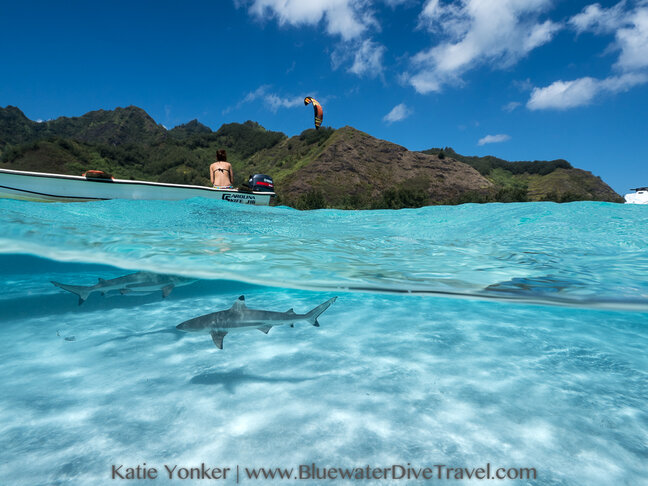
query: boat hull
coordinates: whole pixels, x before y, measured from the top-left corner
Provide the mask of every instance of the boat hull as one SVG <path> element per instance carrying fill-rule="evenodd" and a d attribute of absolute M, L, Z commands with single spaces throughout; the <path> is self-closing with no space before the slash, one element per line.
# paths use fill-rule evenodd
<path fill-rule="evenodd" d="M 626 194 L 624 198 L 627 205 L 628 204 L 648 204 L 648 190 L 640 190 L 634 193 Z"/>
<path fill-rule="evenodd" d="M 90 179 L 86 177 L 0 169 L 0 198 L 7 198 L 41 202 L 73 202 L 118 199 L 141 200 L 180 200 L 200 197 L 254 205 L 269 205 L 274 193 L 266 192 L 244 192 L 233 189 L 218 189 L 200 186 L 159 183 L 142 181 Z"/>

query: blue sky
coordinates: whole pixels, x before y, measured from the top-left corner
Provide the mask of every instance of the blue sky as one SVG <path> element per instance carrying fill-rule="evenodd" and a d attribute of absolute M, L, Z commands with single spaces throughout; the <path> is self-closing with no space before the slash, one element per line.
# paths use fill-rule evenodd
<path fill-rule="evenodd" d="M 0 0 L 0 106 L 17 105 L 32 120 L 81 115 L 89 111 L 134 105 L 144 108 L 155 120 L 169 128 L 196 118 L 215 130 L 223 123 L 255 120 L 270 129 L 293 135 L 313 126 L 312 109 L 303 105 L 304 96 L 315 96 L 324 106 L 324 124 L 338 128 L 346 124 L 413 150 L 449 146 L 466 155 L 495 155 L 509 160 L 568 159 L 574 166 L 594 172 L 621 194 L 638 185 L 648 185 L 648 0 L 599 1 L 543 0 L 218 0 L 207 1 L 15 2 Z"/>

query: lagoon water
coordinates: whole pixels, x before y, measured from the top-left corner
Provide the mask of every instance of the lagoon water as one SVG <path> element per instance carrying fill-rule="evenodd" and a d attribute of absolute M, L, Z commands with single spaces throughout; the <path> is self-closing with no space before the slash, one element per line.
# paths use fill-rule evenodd
<path fill-rule="evenodd" d="M 502 481 L 514 485 L 632 485 L 648 484 L 648 207 L 601 203 L 540 203 L 469 205 L 394 211 L 297 211 L 195 199 L 181 202 L 110 201 L 72 204 L 42 204 L 0 199 L 0 484 L 29 485 L 121 484 L 110 477 L 112 465 L 157 467 L 158 480 L 130 481 L 126 484 L 204 484 L 216 481 L 168 480 L 163 465 L 239 467 L 241 484 L 295 484 L 295 480 L 250 480 L 243 475 L 245 467 L 294 468 L 315 462 L 318 467 L 423 467 L 441 464 L 457 468 L 536 468 L 536 479 Z M 303 313 L 335 295 L 338 299 L 319 319 L 321 326 L 274 327 L 267 335 L 255 330 L 226 336 L 223 350 L 216 349 L 208 334 L 184 334 L 174 326 L 193 317 L 228 308 L 242 294 L 250 308 Z M 94 292 L 82 306 L 76 296 L 52 285 L 50 281 L 86 286 L 139 271 L 196 278 L 196 283 L 174 289 L 164 300 L 160 293 L 104 296 Z M 429 483 L 482 484 L 480 480 L 435 480 Z M 410 484 L 405 480 L 381 479 L 362 484 Z M 303 480 L 298 484 L 339 484 L 334 480 Z"/>

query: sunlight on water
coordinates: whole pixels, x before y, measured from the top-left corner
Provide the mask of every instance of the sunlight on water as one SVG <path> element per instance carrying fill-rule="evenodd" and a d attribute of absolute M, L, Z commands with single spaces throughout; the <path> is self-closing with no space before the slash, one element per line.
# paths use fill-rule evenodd
<path fill-rule="evenodd" d="M 35 204 L 0 200 L 0 376 L 0 482 L 11 477 L 13 486 L 115 484 L 109 477 L 111 464 L 185 465 L 294 467 L 315 462 L 324 467 L 386 467 L 392 464 L 533 467 L 539 472 L 536 480 L 502 482 L 515 485 L 639 485 L 648 477 L 648 305 L 648 212 L 645 208 L 596 203 L 484 205 L 367 212 L 322 211 L 299 212 L 285 208 L 249 207 L 195 200 L 179 203 L 110 201 L 88 204 Z M 339 299 L 319 317 L 320 328 L 304 323 L 274 326 L 267 335 L 254 329 L 227 335 L 220 351 L 207 333 L 180 332 L 175 326 L 195 317 L 229 309 L 242 294 L 249 308 L 303 314 L 336 295 Z M 127 277 L 142 271 L 159 272 L 134 285 Z M 179 484 L 162 477 L 155 481 L 127 481 L 134 484 Z M 98 286 L 79 304 L 78 288 Z M 296 481 L 245 481 L 249 484 L 291 484 Z M 170 280 L 170 275 L 193 277 L 196 281 Z M 406 484 L 381 479 L 366 484 Z M 481 484 L 474 481 L 445 481 L 454 484 Z M 365 289 L 362 293 L 340 290 L 349 287 Z"/>
<path fill-rule="evenodd" d="M 574 203 L 561 205 L 549 203 L 468 205 L 395 211 L 348 211 L 328 210 L 301 212 L 285 208 L 251 207 L 214 201 L 196 200 L 181 202 L 113 201 L 79 204 L 41 204 L 4 200 L 0 202 L 3 230 L 0 234 L 0 251 L 7 253 L 30 253 L 64 261 L 101 262 L 126 268 L 211 279 L 227 279 L 272 286 L 319 290 L 354 289 L 453 294 L 487 298 L 517 299 L 558 304 L 648 310 L 648 234 L 648 213 L 643 207 L 605 203 Z"/>

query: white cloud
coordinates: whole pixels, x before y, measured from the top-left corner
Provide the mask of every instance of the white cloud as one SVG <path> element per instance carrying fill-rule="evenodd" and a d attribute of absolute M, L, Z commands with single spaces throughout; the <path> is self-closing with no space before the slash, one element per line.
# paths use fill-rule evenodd
<path fill-rule="evenodd" d="M 527 78 L 523 80 L 514 80 L 512 83 L 514 87 L 520 91 L 531 91 L 534 87 L 532 82 L 531 82 L 530 78 Z"/>
<path fill-rule="evenodd" d="M 534 88 L 526 107 L 532 110 L 554 109 L 562 110 L 590 104 L 597 96 L 603 93 L 615 93 L 627 90 L 637 85 L 648 83 L 648 74 L 628 73 L 620 76 L 612 76 L 602 80 L 586 77 L 569 81 L 557 81 L 544 88 Z"/>
<path fill-rule="evenodd" d="M 366 0 L 252 0 L 249 10 L 252 14 L 260 18 L 275 17 L 281 26 L 287 24 L 294 26 L 309 25 L 316 25 L 323 21 L 325 21 L 327 34 L 341 36 L 344 41 L 356 38 L 363 34 L 371 24 L 376 21 L 367 13 Z"/>
<path fill-rule="evenodd" d="M 615 67 L 625 70 L 631 70 L 640 69 L 648 67 L 648 6 L 644 8 L 639 8 L 634 11 L 630 18 L 630 24 L 626 27 L 619 29 L 616 34 L 617 45 L 621 51 Z"/>
<path fill-rule="evenodd" d="M 233 107 L 229 107 L 223 111 L 223 114 L 227 114 L 233 110 L 241 108 L 245 104 L 260 100 L 271 112 L 276 112 L 281 108 L 290 108 L 300 106 L 303 102 L 304 97 L 298 96 L 281 97 L 275 93 L 270 92 L 270 85 L 263 85 L 249 93 Z"/>
<path fill-rule="evenodd" d="M 443 86 L 452 82 L 460 82 L 460 76 L 467 71 L 488 62 L 493 67 L 507 67 L 514 64 L 534 49 L 550 41 L 561 26 L 549 20 L 541 22 L 537 18 L 552 6 L 552 0 L 499 0 L 495 2 L 486 2 L 482 0 L 461 0 L 451 3 L 443 4 L 438 0 L 428 0 L 420 16 L 420 23 L 431 31 L 440 34 L 444 39 L 441 43 L 417 54 L 411 59 L 415 71 L 409 80 L 418 92 L 425 93 L 441 90 Z"/>
<path fill-rule="evenodd" d="M 521 103 L 520 102 L 512 101 L 502 107 L 503 110 L 509 112 L 509 113 L 512 112 L 520 106 L 521 106 Z"/>
<path fill-rule="evenodd" d="M 579 34 L 587 31 L 592 31 L 598 33 L 603 33 L 612 32 L 621 26 L 624 22 L 626 1 L 623 1 L 615 6 L 608 9 L 603 9 L 599 3 L 592 4 L 584 8 L 582 12 L 573 16 L 568 22 Z"/>
<path fill-rule="evenodd" d="M 635 86 L 648 83 L 648 74 L 642 73 L 628 73 L 620 76 L 612 76 L 601 81 L 602 90 L 608 91 L 614 93 L 626 91 Z"/>
<path fill-rule="evenodd" d="M 495 135 L 488 135 L 482 138 L 478 141 L 478 145 L 480 146 L 491 143 L 498 143 L 505 142 L 511 139 L 510 135 L 504 134 L 499 134 Z"/>
<path fill-rule="evenodd" d="M 255 100 L 264 96 L 267 92 L 267 91 L 270 87 L 270 85 L 262 85 L 254 91 L 247 94 L 244 98 L 239 104 L 242 104 L 254 101 Z"/>
<path fill-rule="evenodd" d="M 414 112 L 403 103 L 402 103 L 395 106 L 388 114 L 383 117 L 383 121 L 387 122 L 389 124 L 396 122 L 401 121 L 410 116 Z"/>
<path fill-rule="evenodd" d="M 383 74 L 383 57 L 385 47 L 371 39 L 371 32 L 380 31 L 380 26 L 371 7 L 376 0 L 234 0 L 237 7 L 248 6 L 249 13 L 260 19 L 276 19 L 280 25 L 317 27 L 323 25 L 327 34 L 341 39 L 340 43 L 331 53 L 332 66 L 335 70 L 343 64 L 351 64 L 348 71 L 359 76 L 377 77 Z M 392 9 L 409 0 L 384 0 Z"/>
<path fill-rule="evenodd" d="M 545 44 L 552 40 L 554 34 L 561 28 L 559 24 L 555 23 L 550 20 L 547 20 L 541 24 L 533 25 L 530 30 L 522 36 L 523 41 L 522 50 L 517 56 L 522 57 L 535 48 Z"/>
<path fill-rule="evenodd" d="M 269 107 L 271 111 L 276 112 L 280 108 L 292 108 L 298 106 L 303 105 L 304 98 L 300 96 L 295 96 L 283 98 L 275 94 L 267 94 L 264 99 L 264 103 Z"/>
<path fill-rule="evenodd" d="M 599 35 L 614 33 L 615 41 L 607 50 L 619 50 L 619 56 L 613 67 L 622 74 L 612 75 L 604 79 L 585 77 L 568 81 L 559 80 L 543 88 L 534 88 L 527 103 L 527 108 L 534 110 L 552 109 L 561 110 L 587 105 L 593 102 L 598 96 L 626 91 L 637 85 L 648 83 L 648 21 L 648 0 L 636 0 L 632 2 L 624 0 L 609 8 L 603 8 L 598 3 L 589 5 L 568 20 L 568 24 L 579 33 L 590 32 Z"/>
<path fill-rule="evenodd" d="M 619 51 L 619 57 L 614 67 L 625 72 L 642 69 L 648 67 L 648 3 L 644 0 L 636 0 L 630 7 L 628 1 L 623 0 L 614 6 L 607 9 L 601 7 L 598 3 L 587 6 L 578 14 L 569 19 L 568 24 L 574 28 L 578 33 L 591 32 L 599 35 L 604 34 L 614 33 L 615 41 L 610 48 Z"/>
<path fill-rule="evenodd" d="M 370 77 L 375 77 L 382 74 L 383 70 L 382 60 L 385 49 L 385 47 L 366 38 L 355 52 L 354 57 L 354 61 L 349 71 L 360 76 L 366 75 Z"/>
<path fill-rule="evenodd" d="M 566 109 L 589 104 L 593 99 L 599 90 L 596 80 L 590 77 L 586 77 L 570 81 L 557 81 L 546 87 L 542 88 L 534 88 L 527 103 L 527 107 L 532 110 L 549 109 Z"/>

